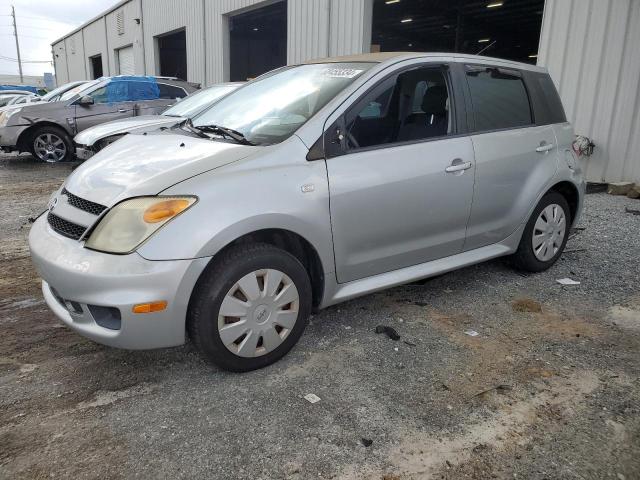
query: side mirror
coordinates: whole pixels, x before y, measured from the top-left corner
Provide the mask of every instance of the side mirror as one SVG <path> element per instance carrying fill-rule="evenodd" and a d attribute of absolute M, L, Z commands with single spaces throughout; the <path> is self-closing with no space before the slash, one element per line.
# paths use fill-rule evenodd
<path fill-rule="evenodd" d="M 84 106 L 87 106 L 95 104 L 94 103 L 94 98 L 88 95 L 84 95 L 86 96 L 82 96 L 78 101 L 77 104 Z"/>

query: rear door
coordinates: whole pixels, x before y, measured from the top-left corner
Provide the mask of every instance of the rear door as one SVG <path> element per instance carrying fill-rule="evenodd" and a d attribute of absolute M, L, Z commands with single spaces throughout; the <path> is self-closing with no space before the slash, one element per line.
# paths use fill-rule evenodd
<path fill-rule="evenodd" d="M 76 132 L 78 132 L 95 125 L 132 116 L 134 112 L 134 102 L 126 101 L 122 101 L 119 99 L 126 99 L 128 94 L 128 82 L 122 81 L 112 81 L 88 94 L 95 102 L 91 105 L 80 105 L 76 103 L 75 107 L 76 117 L 75 121 L 76 127 Z"/>
<path fill-rule="evenodd" d="M 515 231 L 524 222 L 540 194 L 547 189 L 558 167 L 558 152 L 556 136 L 552 125 L 536 125 L 527 85 L 520 71 L 485 65 L 465 65 L 465 74 L 472 113 L 472 140 L 475 153 L 476 179 L 472 206 L 464 249 L 470 250 L 502 241 Z"/>
<path fill-rule="evenodd" d="M 154 115 L 162 113 L 165 110 L 189 94 L 181 87 L 159 81 L 158 83 L 159 93 L 159 98 L 152 100 L 142 100 L 137 102 L 136 115 Z"/>
<path fill-rule="evenodd" d="M 330 205 L 338 283 L 342 283 L 402 268 L 459 253 L 463 246 L 472 197 L 474 177 L 472 144 L 470 138 L 459 130 L 456 120 L 456 97 L 448 69 L 443 65 L 424 64 L 403 70 L 381 81 L 362 97 L 328 130 L 325 145 L 339 144 L 339 148 L 328 149 L 327 165 L 330 194 Z"/>

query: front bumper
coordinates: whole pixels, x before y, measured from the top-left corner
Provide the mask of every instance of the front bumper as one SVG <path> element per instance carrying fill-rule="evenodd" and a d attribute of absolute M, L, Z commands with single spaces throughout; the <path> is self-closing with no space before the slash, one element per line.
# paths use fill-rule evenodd
<path fill-rule="evenodd" d="M 11 151 L 17 149 L 18 140 L 20 135 L 28 126 L 13 126 L 9 125 L 9 126 L 0 127 L 0 148 L 7 151 Z"/>
<path fill-rule="evenodd" d="M 84 145 L 76 144 L 75 149 L 76 157 L 80 160 L 86 160 L 92 157 L 95 153 L 91 148 Z"/>
<path fill-rule="evenodd" d="M 32 259 L 43 280 L 42 288 L 45 301 L 58 318 L 75 331 L 99 343 L 114 347 L 129 349 L 146 349 L 176 346 L 185 342 L 185 324 L 189 299 L 195 284 L 210 258 L 186 260 L 150 261 L 135 253 L 127 255 L 114 255 L 97 252 L 84 248 L 83 243 L 58 235 L 47 225 L 46 214 L 36 220 L 29 234 L 29 243 Z M 132 307 L 137 304 L 162 300 L 167 301 L 167 308 L 159 313 L 132 314 Z M 119 311 L 119 322 L 113 323 L 106 322 L 95 312 Z"/>

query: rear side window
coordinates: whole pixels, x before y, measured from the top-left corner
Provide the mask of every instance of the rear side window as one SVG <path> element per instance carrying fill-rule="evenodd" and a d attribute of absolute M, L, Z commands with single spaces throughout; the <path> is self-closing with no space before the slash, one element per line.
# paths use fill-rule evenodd
<path fill-rule="evenodd" d="M 185 97 L 187 94 L 184 89 L 171 85 L 159 83 L 160 99 L 176 99 Z"/>
<path fill-rule="evenodd" d="M 522 77 L 518 72 L 502 69 L 471 66 L 467 66 L 466 71 L 474 113 L 476 131 L 486 131 L 522 127 L 534 124 L 528 95 Z"/>
<path fill-rule="evenodd" d="M 537 125 L 542 125 L 562 123 L 566 122 L 566 116 L 561 101 L 551 77 L 547 73 L 529 72 L 524 73 L 525 80 L 528 88 L 531 93 L 533 109 L 534 109 L 535 119 Z"/>

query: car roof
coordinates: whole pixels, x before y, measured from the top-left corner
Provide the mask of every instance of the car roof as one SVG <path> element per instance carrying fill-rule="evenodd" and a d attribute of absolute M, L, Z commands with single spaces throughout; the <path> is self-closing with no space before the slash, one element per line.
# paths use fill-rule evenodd
<path fill-rule="evenodd" d="M 457 61 L 463 62 L 498 65 L 526 70 L 546 72 L 546 69 L 532 64 L 491 57 L 482 56 L 460 53 L 434 52 L 411 52 L 399 51 L 397 52 L 381 52 L 313 59 L 302 63 L 305 64 L 332 63 L 395 63 L 401 60 L 407 60 L 423 58 L 436 58 L 440 57 L 453 58 Z"/>
<path fill-rule="evenodd" d="M 22 95 L 37 96 L 35 93 L 25 90 L 0 90 L 0 94 L 5 95 Z"/>

